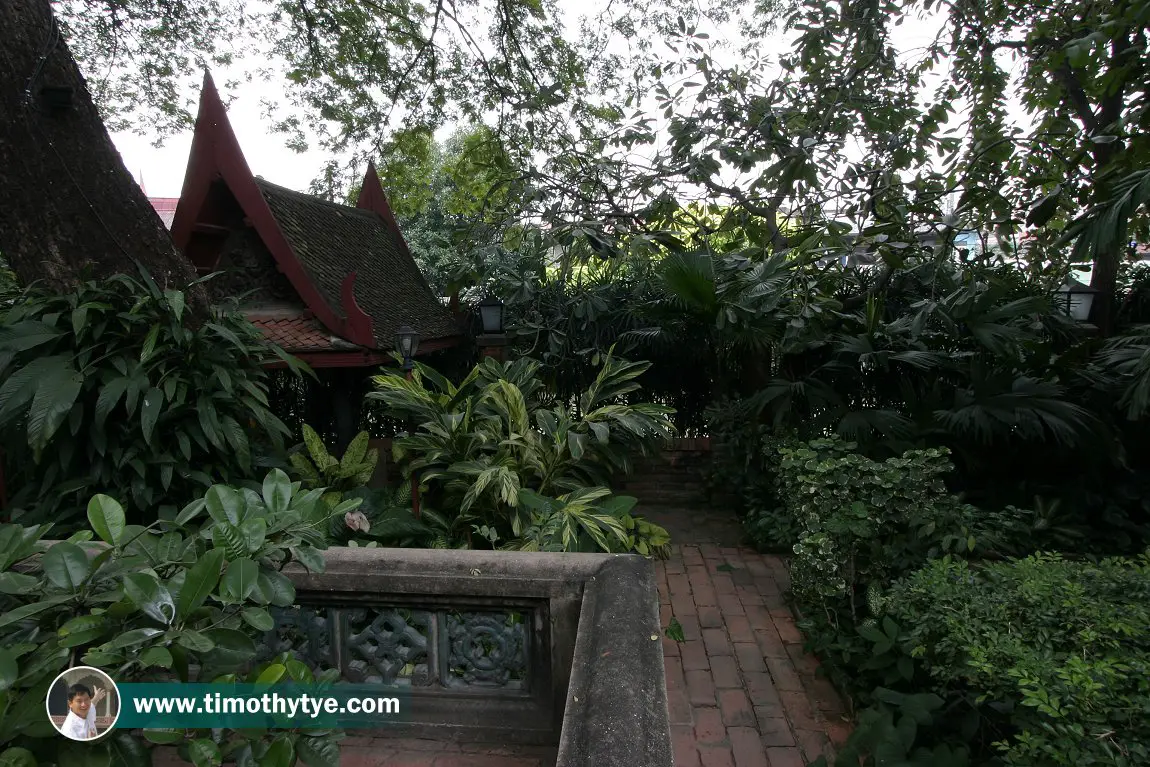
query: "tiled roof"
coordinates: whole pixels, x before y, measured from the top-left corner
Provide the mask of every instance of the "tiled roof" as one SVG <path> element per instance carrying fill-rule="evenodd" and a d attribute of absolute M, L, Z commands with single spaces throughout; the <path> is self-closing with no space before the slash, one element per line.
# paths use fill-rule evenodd
<path fill-rule="evenodd" d="M 403 324 L 411 325 L 426 340 L 459 335 L 459 330 L 451 314 L 434 293 L 413 260 L 403 250 L 398 232 L 382 217 L 375 212 L 329 202 L 275 185 L 257 177 L 256 182 L 286 238 L 313 282 L 333 308 L 342 308 L 341 286 L 348 273 L 356 272 L 355 295 L 359 307 L 373 319 L 376 341 L 383 349 L 392 347 L 395 331 Z"/>
<path fill-rule="evenodd" d="M 263 332 L 267 339 L 290 353 L 326 351 L 339 351 L 358 350 L 363 348 L 333 335 L 311 316 L 279 317 L 266 317 L 253 312 L 248 314 L 248 319 Z"/>
<path fill-rule="evenodd" d="M 147 198 L 162 220 L 166 228 L 170 230 L 173 221 L 179 198 L 151 198 Z"/>

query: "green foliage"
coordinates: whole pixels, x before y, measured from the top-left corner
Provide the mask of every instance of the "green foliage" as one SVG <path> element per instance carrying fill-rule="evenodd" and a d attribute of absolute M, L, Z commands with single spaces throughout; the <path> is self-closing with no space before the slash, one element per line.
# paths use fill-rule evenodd
<path fill-rule="evenodd" d="M 946 705 L 946 711 L 919 723 L 933 727 L 936 742 L 983 744 L 985 759 L 996 755 L 1006 765 L 1135 765 L 1150 759 L 1150 683 L 1150 646 L 1144 629 L 1150 622 L 1150 558 L 1103 560 L 1097 563 L 1069 561 L 1058 555 L 1045 554 L 980 567 L 961 560 L 939 559 L 892 586 L 886 603 L 888 612 L 904 627 L 896 642 L 897 650 L 925 670 L 916 680 Z"/>
<path fill-rule="evenodd" d="M 370 436 L 367 431 L 360 432 L 350 442 L 341 458 L 334 457 L 328 451 L 319 435 L 309 425 L 303 424 L 303 450 L 292 452 L 288 457 L 298 479 L 309 489 L 321 488 L 325 491 L 323 498 L 332 507 L 338 505 L 348 491 L 360 488 L 368 484 L 374 475 L 379 457 L 377 449 L 368 447 Z"/>
<path fill-rule="evenodd" d="M 44 541 L 52 526 L 0 525 L 0 580 L 4 585 L 0 605 L 0 715 L 0 757 L 17 758 L 24 748 L 34 757 L 19 764 L 69 764 L 68 742 L 60 738 L 43 714 L 43 703 L 53 679 L 65 668 L 80 663 L 102 668 L 118 681 L 254 681 L 262 675 L 305 683 L 318 681 L 307 668 L 286 656 L 255 667 L 256 641 L 273 623 L 268 608 L 290 606 L 296 597 L 292 583 L 280 570 L 295 560 L 314 572 L 323 569 L 324 528 L 331 513 L 316 490 L 303 491 L 278 469 L 265 477 L 259 491 L 216 485 L 176 515 L 144 526 L 131 525 L 123 507 L 109 496 L 95 495 L 87 506 L 90 527 L 63 541 Z M 334 733 L 219 731 L 144 733 L 145 740 L 176 745 L 182 757 L 204 765 L 207 753 L 220 755 L 282 767 L 298 763 L 293 756 L 274 757 L 275 749 L 294 754 L 337 753 Z M 119 732 L 85 747 L 84 763 L 111 763 L 133 767 L 152 764 L 147 746 L 133 734 Z M 342 513 L 359 503 L 351 500 L 333 512 Z"/>
<path fill-rule="evenodd" d="M 287 430 L 269 410 L 262 363 L 283 352 L 266 344 L 258 330 L 240 316 L 214 312 L 209 318 L 192 318 L 186 310 L 183 291 L 161 291 L 146 274 L 138 281 L 119 274 L 105 281 L 84 283 L 60 295 L 37 285 L 7 298 L 0 324 L 0 422 L 8 457 L 9 481 L 19 489 L 12 503 L 31 521 L 67 519 L 83 513 L 81 498 L 101 491 L 124 501 L 134 522 L 203 491 L 215 481 L 240 482 L 253 474 L 253 453 L 265 446 L 278 447 Z M 13 456 L 28 455 L 13 466 Z"/>
<path fill-rule="evenodd" d="M 668 408 L 649 404 L 622 404 L 621 400 L 639 389 L 636 380 L 648 366 L 643 363 L 630 363 L 607 357 L 598 376 L 579 399 L 577 417 L 561 406 L 544 407 L 537 363 L 525 359 L 501 365 L 488 357 L 457 385 L 424 366 L 418 364 L 411 380 L 395 374 L 375 378 L 379 390 L 367 395 L 385 402 L 391 416 L 413 423 L 413 433 L 396 440 L 393 449 L 407 476 L 418 477 L 429 510 L 450 520 L 448 539 L 453 541 L 485 527 L 495 531 L 495 537 L 505 541 L 519 539 L 536 520 L 520 499 L 523 489 L 545 496 L 563 495 L 589 487 L 606 487 L 613 472 L 629 471 L 631 451 L 649 452 L 673 433 Z"/>
<path fill-rule="evenodd" d="M 802 529 L 791 566 L 792 588 L 799 601 L 827 615 L 832 625 L 857 623 L 866 616 L 864 595 L 871 584 L 883 586 L 944 552 L 972 552 L 976 544 L 969 527 L 977 511 L 948 493 L 942 477 L 953 468 L 944 450 L 909 451 L 902 456 L 878 462 L 854 452 L 856 445 L 838 440 L 818 440 L 798 449 L 781 449 L 781 492 Z"/>
<path fill-rule="evenodd" d="M 658 556 L 665 559 L 668 554 L 670 538 L 664 529 L 640 517 L 633 517 L 630 512 L 637 502 L 635 498 L 626 496 L 612 496 L 608 488 L 579 488 L 555 499 L 542 496 L 528 489 L 519 490 L 519 506 L 530 516 L 521 538 L 504 547 L 511 550 L 525 551 L 638 553 L 644 556 Z"/>

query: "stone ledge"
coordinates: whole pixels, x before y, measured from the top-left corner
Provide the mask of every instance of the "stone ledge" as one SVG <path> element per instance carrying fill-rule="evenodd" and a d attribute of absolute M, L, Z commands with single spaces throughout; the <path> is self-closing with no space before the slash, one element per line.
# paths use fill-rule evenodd
<path fill-rule="evenodd" d="M 656 578 L 652 561 L 632 556 L 605 563 L 585 588 L 556 767 L 634 767 L 673 767 Z"/>

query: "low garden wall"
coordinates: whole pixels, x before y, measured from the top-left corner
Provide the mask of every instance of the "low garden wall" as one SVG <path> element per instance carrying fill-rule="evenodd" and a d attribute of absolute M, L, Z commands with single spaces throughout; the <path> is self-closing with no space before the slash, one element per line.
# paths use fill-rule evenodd
<path fill-rule="evenodd" d="M 314 574 L 293 566 L 284 571 L 297 586 L 296 606 L 275 612 L 276 626 L 263 638 L 265 656 L 290 650 L 310 666 L 339 668 L 344 681 L 399 686 L 410 692 L 410 706 L 401 721 L 348 734 L 504 744 L 557 745 L 557 767 L 673 767 L 654 563 L 635 555 L 526 553 L 453 550 L 334 548 L 325 551 L 326 571 Z"/>

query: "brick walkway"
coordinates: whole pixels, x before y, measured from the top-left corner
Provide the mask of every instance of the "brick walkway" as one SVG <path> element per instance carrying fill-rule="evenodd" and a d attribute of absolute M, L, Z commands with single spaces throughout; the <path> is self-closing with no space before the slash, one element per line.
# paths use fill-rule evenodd
<path fill-rule="evenodd" d="M 348 737 L 341 746 L 340 767 L 554 767 L 556 760 L 556 749 L 552 747 L 501 747 L 489 744 L 459 744 L 433 740 Z"/>
<path fill-rule="evenodd" d="M 789 586 L 784 561 L 737 545 L 743 534 L 726 516 L 701 520 L 699 510 L 644 510 L 648 517 L 671 530 L 675 540 L 699 542 L 674 546 L 671 559 L 658 565 L 662 623 L 666 627 L 674 616 L 682 627 L 684 642 L 663 639 L 671 725 L 676 767 L 800 767 L 824 754 L 831 760 L 833 745 L 840 745 L 849 731 L 841 698 L 827 680 L 817 675 L 818 661 L 802 651 L 802 639 L 782 595 Z"/>

